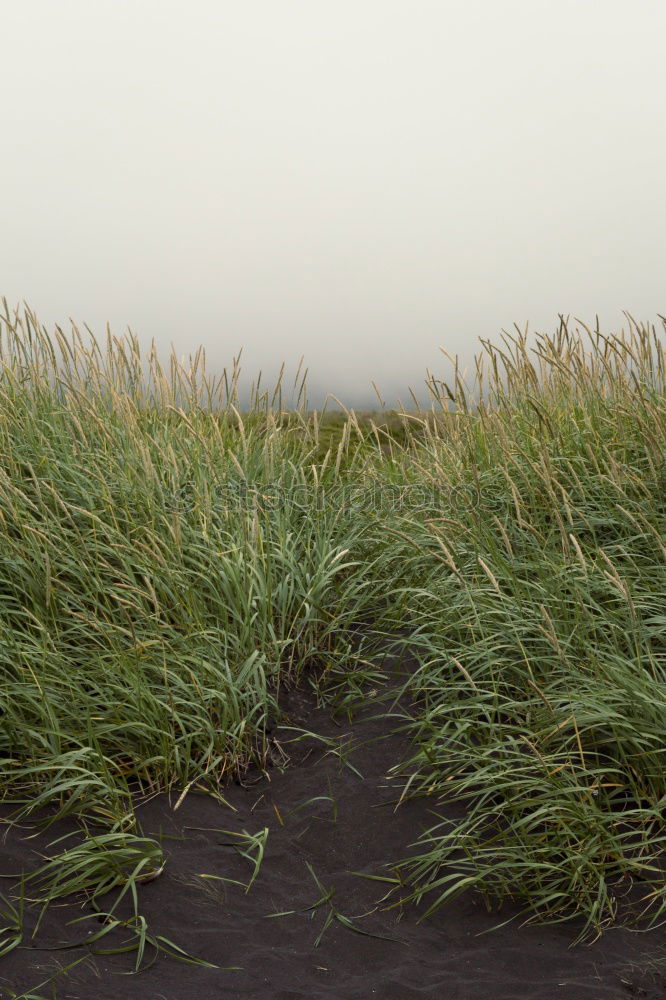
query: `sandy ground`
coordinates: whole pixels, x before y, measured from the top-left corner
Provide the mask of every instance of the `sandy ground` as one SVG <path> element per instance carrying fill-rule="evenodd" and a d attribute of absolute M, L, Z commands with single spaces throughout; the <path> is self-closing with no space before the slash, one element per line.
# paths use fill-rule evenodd
<path fill-rule="evenodd" d="M 284 701 L 292 723 L 337 741 L 349 754 L 328 754 L 326 744 L 311 740 L 289 743 L 295 732 L 278 728 L 275 735 L 292 760 L 284 771 L 277 760 L 265 776 L 250 773 L 244 785 L 232 784 L 224 791 L 230 808 L 203 794 L 190 793 L 177 811 L 165 795 L 139 807 L 144 833 L 163 837 L 168 860 L 164 873 L 141 889 L 142 910 L 153 932 L 164 935 L 189 952 L 221 967 L 213 969 L 184 964 L 162 955 L 140 975 L 129 975 L 134 955 L 91 956 L 53 983 L 58 1000 L 195 1000 L 199 998 L 270 1000 L 418 1000 L 431 997 L 449 1000 L 556 1000 L 666 997 L 666 985 L 654 963 L 666 955 L 662 931 L 640 934 L 614 929 L 593 945 L 570 947 L 578 926 L 521 927 L 516 921 L 484 934 L 513 911 L 489 914 L 479 896 L 468 893 L 423 923 L 413 905 L 389 909 L 377 899 L 392 887 L 354 874 L 387 874 L 383 862 L 406 855 L 421 828 L 431 824 L 434 803 L 418 800 L 394 808 L 400 789 L 386 774 L 408 749 L 405 738 L 367 707 L 353 723 L 334 721 L 303 692 L 291 692 Z M 86 949 L 68 950 L 66 944 L 82 934 L 81 925 L 67 927 L 67 922 L 89 911 L 79 903 L 49 910 L 32 947 L 17 949 L 0 960 L 1 997 L 32 990 L 63 966 L 86 954 Z M 250 866 L 228 845 L 229 837 L 200 827 L 254 832 L 269 827 L 265 858 L 256 881 L 247 894 L 241 886 L 196 877 L 205 872 L 247 882 Z M 34 868 L 38 852 L 62 831 L 56 827 L 30 840 L 12 829 L 2 843 L 0 869 L 5 875 Z M 330 906 L 308 910 L 322 895 L 311 872 L 327 890 L 334 888 L 333 906 L 366 934 L 356 933 L 335 918 L 316 945 Z M 43 986 L 35 995 L 52 997 L 51 986 Z"/>

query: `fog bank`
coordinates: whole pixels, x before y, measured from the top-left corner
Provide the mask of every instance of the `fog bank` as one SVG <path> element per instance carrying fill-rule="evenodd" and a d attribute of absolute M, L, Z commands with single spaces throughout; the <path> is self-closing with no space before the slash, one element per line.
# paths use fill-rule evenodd
<path fill-rule="evenodd" d="M 174 2 L 170 0 L 24 0 L 3 10 L 3 59 L 0 65 L 4 141 L 0 169 L 3 196 L 0 291 L 12 304 L 25 299 L 47 326 L 73 317 L 103 335 L 106 323 L 183 354 L 204 343 L 210 370 L 226 366 L 242 347 L 244 371 L 273 380 L 283 360 L 293 373 L 304 354 L 315 404 L 329 390 L 355 406 L 378 406 L 370 381 L 375 379 L 388 406 L 422 385 L 426 368 L 444 376 L 449 369 L 440 345 L 469 364 L 480 336 L 492 339 L 514 323 L 552 332 L 560 312 L 618 329 L 625 309 L 644 320 L 666 311 L 663 277 L 666 244 L 666 66 L 663 57 L 666 9 L 662 2 L 513 0 L 455 3 L 450 0 L 280 0 Z"/>

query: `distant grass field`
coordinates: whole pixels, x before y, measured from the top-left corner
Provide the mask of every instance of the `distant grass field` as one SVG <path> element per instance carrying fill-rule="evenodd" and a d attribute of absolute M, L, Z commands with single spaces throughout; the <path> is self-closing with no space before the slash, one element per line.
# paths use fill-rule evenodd
<path fill-rule="evenodd" d="M 662 331 L 629 319 L 627 332 L 615 335 L 565 326 L 528 344 L 521 333 L 484 346 L 468 383 L 457 370 L 450 386 L 431 379 L 432 408 L 428 412 L 320 414 L 282 409 L 279 385 L 240 412 L 237 371 L 209 377 L 201 352 L 186 365 L 141 354 L 135 340 L 46 332 L 29 312 L 6 312 L 0 326 L 0 785 L 9 815 L 17 822 L 46 807 L 50 819 L 73 815 L 82 829 L 76 851 L 64 850 L 25 881 L 25 895 L 48 903 L 73 890 L 132 892 L 137 950 L 146 945 L 137 887 L 164 863 L 159 844 L 143 835 L 133 809 L 140 797 L 170 788 L 176 798 L 196 786 L 222 796 L 229 777 L 265 760 L 267 723 L 279 713 L 280 686 L 307 677 L 332 690 L 362 690 L 373 654 L 389 640 L 415 656 L 412 758 L 400 768 L 409 793 L 459 799 L 468 804 L 464 819 L 434 824 L 400 865 L 410 893 L 430 910 L 470 886 L 494 900 L 518 898 L 535 921 L 583 916 L 589 934 L 620 920 L 657 921 L 666 909 L 664 842 L 666 699 L 666 404 Z M 8 925 L 0 953 L 21 941 L 18 902 L 5 900 Z M 629 885 L 639 886 L 639 902 L 630 912 L 619 905 Z"/>

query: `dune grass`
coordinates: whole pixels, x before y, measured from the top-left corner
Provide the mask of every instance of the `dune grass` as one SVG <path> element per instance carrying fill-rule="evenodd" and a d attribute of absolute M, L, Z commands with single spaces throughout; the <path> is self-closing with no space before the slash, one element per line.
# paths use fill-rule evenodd
<path fill-rule="evenodd" d="M 408 780 L 405 793 L 465 801 L 465 817 L 455 823 L 438 817 L 400 867 L 427 913 L 470 885 L 492 900 L 519 899 L 532 920 L 584 918 L 585 933 L 596 933 L 613 921 L 658 920 L 666 907 L 663 854 L 666 611 L 666 512 L 664 355 L 655 327 L 634 323 L 617 336 L 562 324 L 554 336 L 505 335 L 500 346 L 485 344 L 470 383 L 456 370 L 451 386 L 429 379 L 433 407 L 427 413 L 327 416 L 282 407 L 282 383 L 240 408 L 237 370 L 210 377 L 201 351 L 185 364 L 142 355 L 136 340 L 44 331 L 30 312 L 4 312 L 0 348 L 0 786 L 12 822 L 74 817 L 81 828 L 77 846 L 56 850 L 35 878 L 44 900 L 66 887 L 85 889 L 94 901 L 114 885 L 130 886 L 138 965 L 147 941 L 137 902 L 141 878 L 162 868 L 162 848 L 142 834 L 133 808 L 142 797 L 169 790 L 177 803 L 193 786 L 221 796 L 227 779 L 267 760 L 267 726 L 279 713 L 280 687 L 308 677 L 337 690 L 341 704 L 349 706 L 378 674 L 371 658 L 387 636 L 417 659 L 411 680 L 413 755 L 396 767 Z M 633 909 L 622 903 L 632 885 L 639 888 Z M 22 936 L 13 930 L 3 940 L 18 945 Z"/>
<path fill-rule="evenodd" d="M 666 908 L 664 855 L 666 659 L 666 500 L 664 468 L 666 417 L 662 344 L 650 330 L 633 326 L 627 338 L 570 335 L 563 325 L 555 339 L 541 339 L 533 352 L 520 337 L 487 354 L 494 372 L 487 403 L 445 440 L 433 437 L 427 457 L 418 456 L 421 475 L 454 485 L 463 476 L 475 501 L 426 524 L 412 518 L 406 526 L 422 586 L 412 591 L 409 643 L 420 665 L 409 683 L 420 705 L 412 730 L 418 748 L 411 763 L 410 790 L 465 802 L 467 815 L 457 823 L 441 818 L 420 840 L 418 855 L 406 861 L 405 871 L 432 910 L 472 885 L 493 901 L 518 898 L 534 920 L 584 917 L 584 934 L 597 932 L 615 920 L 660 920 Z M 634 908 L 620 906 L 633 884 Z"/>

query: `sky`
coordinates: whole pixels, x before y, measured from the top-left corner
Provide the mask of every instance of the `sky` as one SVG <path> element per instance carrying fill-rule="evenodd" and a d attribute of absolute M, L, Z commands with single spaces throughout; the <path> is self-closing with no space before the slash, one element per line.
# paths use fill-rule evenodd
<path fill-rule="evenodd" d="M 95 332 L 133 330 L 141 340 L 184 355 L 204 344 L 209 372 L 223 369 L 242 347 L 245 372 L 272 380 L 282 360 L 293 373 L 304 354 L 313 398 L 329 390 L 353 406 L 378 405 L 370 381 L 375 380 L 388 406 L 422 386 L 426 370 L 445 378 L 450 369 L 441 347 L 470 364 L 481 337 L 497 340 L 502 329 L 554 330 L 560 313 L 613 330 L 627 324 L 622 310 L 647 321 L 666 311 L 666 2 L 658 0 L 170 0 L 0 0 L 3 45 L 0 63 L 0 293 L 13 306 L 25 300 L 45 324 L 87 323 Z"/>

